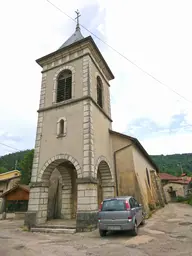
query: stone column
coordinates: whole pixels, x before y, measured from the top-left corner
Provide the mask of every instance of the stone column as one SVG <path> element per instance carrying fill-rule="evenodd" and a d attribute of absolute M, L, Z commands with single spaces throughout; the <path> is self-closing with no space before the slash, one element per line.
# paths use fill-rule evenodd
<path fill-rule="evenodd" d="M 40 182 L 34 182 L 36 183 L 31 183 L 30 193 L 29 197 L 28 210 L 25 217 L 25 226 L 26 224 L 29 228 L 38 224 L 41 224 L 46 222 L 47 220 L 47 215 L 48 195 L 48 184 Z"/>
<path fill-rule="evenodd" d="M 37 180 L 39 165 L 39 161 L 40 149 L 41 141 L 43 126 L 43 122 L 44 116 L 43 112 L 39 112 L 38 115 L 37 127 L 36 132 L 36 137 L 34 154 L 32 170 L 31 178 L 31 182 L 36 182 Z M 45 107 L 45 102 L 46 84 L 46 73 L 43 73 L 42 76 L 41 91 L 40 95 L 39 110 Z"/>
<path fill-rule="evenodd" d="M 63 219 L 71 219 L 72 215 L 72 196 L 71 185 L 62 185 L 62 200 L 61 217 Z"/>
<path fill-rule="evenodd" d="M 0 198 L 0 213 L 1 215 L 4 211 L 5 213 L 5 199 L 4 198 Z"/>
<path fill-rule="evenodd" d="M 98 219 L 97 215 L 98 215 L 97 193 L 97 181 L 90 178 L 84 178 L 82 179 L 77 179 L 77 224 L 76 222 L 77 228 L 77 232 L 91 231 L 97 227 L 97 223 Z"/>

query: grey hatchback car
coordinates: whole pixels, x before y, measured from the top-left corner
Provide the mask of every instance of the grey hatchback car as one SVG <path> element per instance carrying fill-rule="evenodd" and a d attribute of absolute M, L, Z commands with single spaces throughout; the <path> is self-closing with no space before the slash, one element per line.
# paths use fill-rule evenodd
<path fill-rule="evenodd" d="M 138 226 L 144 224 L 145 220 L 143 208 L 141 204 L 139 204 L 135 198 L 131 196 L 126 196 L 128 197 L 120 197 L 110 198 L 106 199 L 101 203 L 98 215 L 98 224 L 100 236 L 106 236 L 107 231 L 119 231 L 128 230 L 132 232 L 132 235 L 136 236 L 138 233 Z"/>

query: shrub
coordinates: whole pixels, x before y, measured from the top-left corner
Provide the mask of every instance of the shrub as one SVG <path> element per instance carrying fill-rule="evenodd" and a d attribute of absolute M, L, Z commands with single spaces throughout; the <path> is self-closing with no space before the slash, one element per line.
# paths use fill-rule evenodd
<path fill-rule="evenodd" d="M 176 201 L 179 202 L 183 202 L 187 200 L 186 198 L 181 196 L 177 196 Z"/>
<path fill-rule="evenodd" d="M 148 206 L 150 210 L 151 211 L 155 210 L 155 206 L 153 204 L 149 203 Z"/>
<path fill-rule="evenodd" d="M 190 196 L 188 200 L 188 204 L 192 206 L 192 196 Z"/>

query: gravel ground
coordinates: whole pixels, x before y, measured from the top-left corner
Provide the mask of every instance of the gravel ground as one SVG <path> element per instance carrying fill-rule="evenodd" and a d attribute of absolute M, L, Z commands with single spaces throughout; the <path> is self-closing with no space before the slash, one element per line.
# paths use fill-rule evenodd
<path fill-rule="evenodd" d="M 64 235 L 32 233 L 21 230 L 22 223 L 21 221 L 1 220 L 0 223 L 0 256 L 40 256 L 44 255 L 49 256 L 106 256 L 104 255 L 111 256 L 143 256 L 147 255 L 154 256 L 163 256 L 167 255 L 172 256 L 187 256 L 192 255 L 192 206 L 181 204 L 169 204 L 164 208 L 159 210 L 147 221 L 145 226 L 140 227 L 138 237 L 132 237 L 127 233 L 121 233 L 111 234 L 104 238 L 100 238 L 98 234 L 98 230 L 90 233 L 77 233 L 73 235 Z"/>

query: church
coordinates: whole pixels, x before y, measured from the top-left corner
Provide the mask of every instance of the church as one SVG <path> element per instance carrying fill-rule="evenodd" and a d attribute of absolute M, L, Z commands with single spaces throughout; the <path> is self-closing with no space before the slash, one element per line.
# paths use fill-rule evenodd
<path fill-rule="evenodd" d="M 112 130 L 112 122 L 110 96 L 110 81 L 115 78 L 111 70 L 91 36 L 84 38 L 80 30 L 79 21 L 79 14 L 77 11 L 77 22 L 75 32 L 61 46 L 58 50 L 40 58 L 36 62 L 42 67 L 42 77 L 35 146 L 28 209 L 25 218 L 25 224 L 30 227 L 46 223 L 48 219 L 75 220 L 77 231 L 85 231 L 92 230 L 97 227 L 97 215 L 100 204 L 104 198 L 127 195 L 132 195 L 141 203 L 147 212 L 156 207 L 164 205 L 165 199 L 158 174 L 159 170 L 146 151 L 137 139 Z"/>

